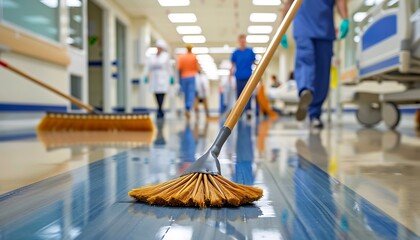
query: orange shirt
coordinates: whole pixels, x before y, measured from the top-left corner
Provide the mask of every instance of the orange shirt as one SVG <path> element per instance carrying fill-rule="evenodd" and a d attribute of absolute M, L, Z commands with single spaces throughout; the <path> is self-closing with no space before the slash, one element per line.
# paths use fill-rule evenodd
<path fill-rule="evenodd" d="M 182 71 L 181 72 L 181 78 L 194 77 L 197 73 L 199 69 L 199 65 L 195 55 L 191 53 L 186 53 L 188 54 L 182 55 L 178 58 L 178 70 Z"/>

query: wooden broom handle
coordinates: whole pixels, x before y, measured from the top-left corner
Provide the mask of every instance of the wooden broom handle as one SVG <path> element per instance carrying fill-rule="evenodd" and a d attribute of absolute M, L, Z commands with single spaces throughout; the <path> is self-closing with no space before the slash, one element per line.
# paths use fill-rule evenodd
<path fill-rule="evenodd" d="M 243 111 L 253 92 L 260 80 L 265 70 L 276 50 L 282 38 L 293 19 L 301 4 L 303 0 L 295 0 L 292 4 L 284 19 L 281 23 L 263 56 L 260 62 L 256 67 L 247 83 L 239 97 L 236 102 L 231 112 L 225 122 L 224 126 L 232 130 L 236 124 L 240 117 Z"/>
<path fill-rule="evenodd" d="M 0 66 L 2 66 L 9 69 L 19 75 L 41 86 L 42 87 L 47 89 L 51 91 L 68 100 L 74 104 L 94 114 L 95 110 L 92 106 L 85 104 L 78 99 L 71 96 L 67 95 L 53 87 L 40 81 L 29 75 L 25 73 L 5 62 L 1 60 L 0 61 Z"/>

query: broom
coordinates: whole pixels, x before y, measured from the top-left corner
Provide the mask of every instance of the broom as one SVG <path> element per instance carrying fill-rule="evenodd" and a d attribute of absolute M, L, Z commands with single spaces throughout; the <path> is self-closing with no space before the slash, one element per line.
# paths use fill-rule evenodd
<path fill-rule="evenodd" d="M 155 205 L 199 207 L 201 208 L 210 207 L 237 206 L 250 203 L 261 198 L 263 194 L 262 190 L 258 188 L 232 182 L 222 176 L 221 177 L 220 164 L 217 158 L 224 143 L 229 136 L 233 128 L 239 119 L 245 107 L 275 51 L 298 9 L 303 0 L 295 0 L 292 5 L 281 24 L 258 65 L 250 78 L 223 126 L 210 149 L 192 165 L 186 171 L 181 177 L 165 182 L 153 185 L 141 187 L 130 191 L 128 195 L 140 201 Z"/>
<path fill-rule="evenodd" d="M 153 139 L 153 131 L 136 132 L 128 131 L 116 132 L 94 131 L 73 131 L 61 132 L 53 131 L 38 131 L 36 135 L 46 148 L 49 151 L 61 148 L 66 148 L 74 146 L 92 146 L 126 148 L 136 148 L 151 144 Z"/>
<path fill-rule="evenodd" d="M 0 59 L 0 65 L 25 78 L 37 84 L 46 89 L 51 91 L 64 98 L 83 109 L 84 109 L 89 113 L 60 113 L 48 112 L 43 118 L 38 126 L 38 130 L 51 131 L 153 131 L 153 124 L 147 113 L 135 114 L 110 114 L 100 113 L 91 106 L 85 104 L 76 98 L 63 93 L 55 88 L 40 81 Z"/>

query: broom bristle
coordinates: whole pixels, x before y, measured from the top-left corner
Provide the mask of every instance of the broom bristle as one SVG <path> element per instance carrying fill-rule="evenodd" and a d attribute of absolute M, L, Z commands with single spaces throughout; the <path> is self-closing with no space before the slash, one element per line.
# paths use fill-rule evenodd
<path fill-rule="evenodd" d="M 134 189 L 127 194 L 141 202 L 145 202 L 153 205 L 172 206 L 198 207 L 202 208 L 209 207 L 238 206 L 250 203 L 261 198 L 263 194 L 262 190 L 258 188 L 241 184 L 235 183 L 227 179 L 220 175 L 216 175 L 203 173 L 191 173 L 169 181 L 157 184 Z"/>
<path fill-rule="evenodd" d="M 41 121 L 38 126 L 38 130 L 47 131 L 151 131 L 154 129 L 152 121 L 147 114 L 84 114 L 62 113 L 48 113 Z"/>

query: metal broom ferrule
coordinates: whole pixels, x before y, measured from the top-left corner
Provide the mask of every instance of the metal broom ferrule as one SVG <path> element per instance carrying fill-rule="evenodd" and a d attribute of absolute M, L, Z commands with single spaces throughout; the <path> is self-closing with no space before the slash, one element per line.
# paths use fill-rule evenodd
<path fill-rule="evenodd" d="M 223 145 L 230 135 L 232 131 L 228 127 L 224 126 L 219 132 L 213 144 L 205 154 L 198 159 L 184 172 L 182 176 L 192 173 L 203 173 L 217 175 L 221 175 L 220 164 L 218 157 L 220 153 L 221 149 Z"/>

